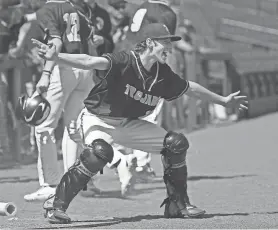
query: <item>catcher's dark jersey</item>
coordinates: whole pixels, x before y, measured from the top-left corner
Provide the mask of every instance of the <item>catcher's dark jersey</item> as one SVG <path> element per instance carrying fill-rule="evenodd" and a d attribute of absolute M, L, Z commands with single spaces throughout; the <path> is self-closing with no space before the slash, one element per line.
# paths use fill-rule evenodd
<path fill-rule="evenodd" d="M 93 114 L 115 117 L 136 118 L 144 116 L 153 111 L 160 99 L 163 98 L 169 101 L 177 98 L 184 93 L 188 89 L 189 85 L 188 81 L 182 79 L 176 74 L 175 74 L 167 64 L 161 64 L 156 62 L 149 73 L 142 65 L 139 55 L 133 51 L 127 52 L 123 51 L 115 53 L 102 55 L 110 61 L 110 67 L 102 81 L 93 88 L 84 103 L 86 108 Z"/>
<path fill-rule="evenodd" d="M 59 1 L 50 1 L 46 2 L 42 8 L 37 11 L 37 19 L 40 24 L 49 29 L 49 33 L 51 37 L 56 37 L 61 38 L 63 44 L 61 52 L 68 53 L 87 53 L 88 49 L 88 45 L 87 38 L 90 33 L 90 28 L 88 27 L 88 23 L 85 18 L 79 15 L 75 7 L 68 1 Z"/>

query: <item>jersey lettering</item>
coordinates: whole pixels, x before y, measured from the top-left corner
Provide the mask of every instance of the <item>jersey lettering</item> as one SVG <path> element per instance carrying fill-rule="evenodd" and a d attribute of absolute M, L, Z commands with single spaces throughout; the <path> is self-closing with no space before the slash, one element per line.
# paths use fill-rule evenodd
<path fill-rule="evenodd" d="M 64 14 L 63 18 L 67 25 L 66 31 L 66 35 L 69 42 L 79 42 L 81 41 L 80 32 L 80 26 L 79 17 L 77 13 L 67 13 L 65 14 Z"/>
<path fill-rule="evenodd" d="M 151 106 L 156 106 L 158 104 L 160 97 L 154 96 L 147 94 L 144 95 L 144 93 L 136 89 L 135 87 L 128 84 L 126 85 L 126 89 L 124 93 L 132 98 L 137 101 L 140 101 L 140 103 L 145 104 Z"/>
<path fill-rule="evenodd" d="M 140 30 L 144 17 L 147 12 L 147 9 L 139 9 L 135 14 L 133 18 L 133 20 L 131 26 L 131 32 L 138 32 Z"/>

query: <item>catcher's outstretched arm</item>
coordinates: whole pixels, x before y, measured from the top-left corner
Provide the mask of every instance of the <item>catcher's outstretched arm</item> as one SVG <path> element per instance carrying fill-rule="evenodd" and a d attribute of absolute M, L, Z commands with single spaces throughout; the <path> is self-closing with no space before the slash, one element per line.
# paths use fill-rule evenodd
<path fill-rule="evenodd" d="M 69 66 L 80 69 L 84 69 L 88 70 L 92 69 L 101 70 L 108 70 L 110 66 L 110 64 L 109 60 L 103 57 L 93 56 L 92 56 L 85 54 L 78 54 L 58 53 L 54 43 L 49 43 L 49 45 L 47 45 L 35 39 L 31 39 L 33 43 L 34 44 L 39 48 L 38 52 L 41 57 L 46 60 L 51 62 L 55 62 L 60 65 L 64 65 Z"/>
<path fill-rule="evenodd" d="M 89 70 L 91 69 L 104 70 L 108 70 L 110 65 L 109 60 L 103 57 L 93 56 L 92 56 L 85 54 L 75 54 L 59 53 L 55 58 L 56 63 L 70 66 L 81 69 L 85 69 Z"/>

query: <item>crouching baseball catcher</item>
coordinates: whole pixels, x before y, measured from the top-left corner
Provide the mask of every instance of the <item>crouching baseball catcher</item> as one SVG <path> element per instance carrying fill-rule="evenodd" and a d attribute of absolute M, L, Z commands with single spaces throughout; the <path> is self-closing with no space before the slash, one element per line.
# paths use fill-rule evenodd
<path fill-rule="evenodd" d="M 85 107 L 81 112 L 82 122 L 82 133 L 85 144 L 93 147 L 81 154 L 80 161 L 65 174 L 59 184 L 54 198 L 47 200 L 43 207 L 55 214 L 47 216 L 49 222 L 68 223 L 70 219 L 65 212 L 72 199 L 81 189 L 85 187 L 90 177 L 103 168 L 106 163 L 115 161 L 116 151 L 109 146 L 115 143 L 126 147 L 156 154 L 161 154 L 164 167 L 164 180 L 166 185 L 168 198 L 164 201 L 165 205 L 165 217 L 169 218 L 180 217 L 195 217 L 203 215 L 205 211 L 190 204 L 187 192 L 187 171 L 185 157 L 189 145 L 185 136 L 174 132 L 169 132 L 153 123 L 140 119 L 153 111 L 161 98 L 170 101 L 175 99 L 184 94 L 217 103 L 230 108 L 246 109 L 246 96 L 238 96 L 239 92 L 223 97 L 208 90 L 196 83 L 182 79 L 176 74 L 171 69 L 166 63 L 167 57 L 172 49 L 172 43 L 181 39 L 179 36 L 171 35 L 166 26 L 159 23 L 147 24 L 142 30 L 139 41 L 134 50 L 118 52 L 111 54 L 105 54 L 101 57 L 90 56 L 83 54 L 57 54 L 54 48 L 49 47 L 37 41 L 33 41 L 39 48 L 40 55 L 47 60 L 53 60 L 58 63 L 84 69 L 95 69 L 104 71 L 104 75 L 99 84 L 95 85 L 84 102 Z M 101 150 L 102 155 L 97 154 Z M 99 156 L 106 156 L 105 159 Z"/>

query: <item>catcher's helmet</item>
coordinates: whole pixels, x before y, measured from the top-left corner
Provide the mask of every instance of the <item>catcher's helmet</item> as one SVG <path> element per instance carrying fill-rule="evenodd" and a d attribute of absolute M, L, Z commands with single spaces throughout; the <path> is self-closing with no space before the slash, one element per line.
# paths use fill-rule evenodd
<path fill-rule="evenodd" d="M 17 104 L 16 113 L 17 117 L 22 120 L 26 123 L 30 125 L 35 126 L 39 125 L 43 122 L 45 121 L 49 114 L 51 109 L 51 107 L 49 103 L 42 95 L 38 95 L 30 97 L 26 96 L 28 95 L 24 95 L 20 97 L 19 96 L 18 106 Z"/>

